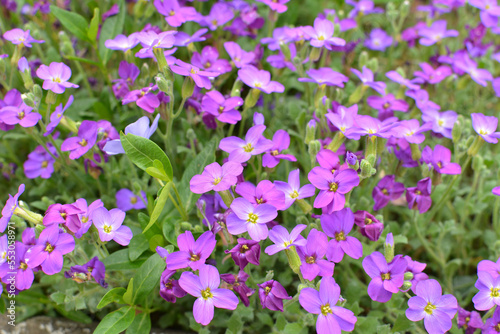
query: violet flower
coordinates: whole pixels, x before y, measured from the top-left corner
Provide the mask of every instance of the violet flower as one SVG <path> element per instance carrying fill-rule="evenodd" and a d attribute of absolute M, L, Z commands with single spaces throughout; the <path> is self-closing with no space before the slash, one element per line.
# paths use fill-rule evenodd
<path fill-rule="evenodd" d="M 224 138 L 220 141 L 219 148 L 229 154 L 229 160 L 242 163 L 247 161 L 254 155 L 260 154 L 270 149 L 274 145 L 272 141 L 265 138 L 262 135 L 266 127 L 263 125 L 258 125 L 250 128 L 247 133 L 244 140 L 234 136 Z"/>
<path fill-rule="evenodd" d="M 240 112 L 235 109 L 243 105 L 243 99 L 238 96 L 231 97 L 227 99 L 218 91 L 214 90 L 206 93 L 203 97 L 201 104 L 202 110 L 214 116 L 221 122 L 231 124 L 235 124 L 241 120 L 241 116 Z"/>
<path fill-rule="evenodd" d="M 287 250 L 294 246 L 305 246 L 307 242 L 300 234 L 307 226 L 303 224 L 299 224 L 294 227 L 290 234 L 287 229 L 280 225 L 274 226 L 269 233 L 269 239 L 274 242 L 274 245 L 270 245 L 265 249 L 265 253 L 269 255 L 273 255 L 283 250 Z"/>
<path fill-rule="evenodd" d="M 46 226 L 65 224 L 71 215 L 74 215 L 82 213 L 82 210 L 78 207 L 72 204 L 66 204 L 54 203 L 49 206 L 43 218 L 43 224 Z"/>
<path fill-rule="evenodd" d="M 369 96 L 366 101 L 369 106 L 379 111 L 379 115 L 378 118 L 382 121 L 390 117 L 393 117 L 394 115 L 393 111 L 407 112 L 409 107 L 407 103 L 403 100 L 397 99 L 391 94 L 387 94 L 383 96 Z"/>
<path fill-rule="evenodd" d="M 455 123 L 457 119 L 457 113 L 453 111 L 449 111 L 439 112 L 433 109 L 428 109 L 422 112 L 422 121 L 432 124 L 432 131 L 441 135 L 447 138 L 452 139 L 452 135 L 451 133 Z"/>
<path fill-rule="evenodd" d="M 201 42 L 206 40 L 206 37 L 202 36 L 209 30 L 205 28 L 203 28 L 190 35 L 182 31 L 178 31 L 175 36 L 175 40 L 174 45 L 177 46 L 187 47 L 189 44 L 197 42 Z M 193 65 L 198 66 L 198 65 L 193 62 Z M 202 66 L 202 67 L 208 70 L 205 66 Z M 230 65 L 228 61 L 227 63 L 229 65 Z M 220 72 L 221 74 L 224 72 Z"/>
<path fill-rule="evenodd" d="M 168 302 L 175 303 L 177 298 L 182 298 L 188 293 L 182 289 L 179 284 L 178 280 L 173 279 L 171 278 L 175 271 L 171 271 L 167 269 L 162 274 L 160 280 L 160 289 L 159 293 L 162 298 Z"/>
<path fill-rule="evenodd" d="M 111 50 L 117 50 L 125 52 L 132 49 L 139 44 L 139 40 L 137 38 L 137 33 L 134 33 L 128 36 L 127 36 L 120 34 L 118 35 L 113 39 L 106 40 L 104 44 L 106 48 L 110 49 Z"/>
<path fill-rule="evenodd" d="M 191 59 L 192 64 L 197 67 L 208 71 L 215 72 L 222 74 L 226 73 L 231 71 L 232 67 L 228 60 L 224 59 L 219 59 L 219 53 L 216 47 L 209 46 L 205 46 L 200 53 L 194 52 Z M 177 39 L 177 33 L 176 38 Z"/>
<path fill-rule="evenodd" d="M 42 87 L 46 90 L 50 90 L 54 93 L 58 94 L 62 94 L 66 88 L 78 88 L 79 86 L 75 84 L 68 82 L 71 76 L 71 70 L 68 66 L 63 63 L 52 62 L 49 66 L 43 64 L 37 69 L 36 73 L 38 77 L 44 81 Z"/>
<path fill-rule="evenodd" d="M 274 219 L 277 215 L 277 211 L 274 206 L 267 204 L 262 204 L 255 207 L 247 200 L 244 198 L 236 198 L 231 205 L 232 212 L 227 218 L 227 227 L 229 234 L 236 235 L 248 232 L 250 236 L 253 240 L 258 241 L 266 239 L 268 235 L 268 229 L 266 224 Z"/>
<path fill-rule="evenodd" d="M 374 136 L 384 138 L 391 138 L 394 134 L 393 129 L 398 126 L 397 118 L 393 117 L 388 118 L 383 121 L 377 119 L 367 115 L 359 115 L 354 119 L 357 127 L 350 130 L 350 135 L 357 135 L 361 136 L 368 135 L 370 138 Z"/>
<path fill-rule="evenodd" d="M 287 294 L 285 289 L 278 281 L 274 280 L 270 280 L 265 282 L 261 284 L 257 284 L 259 287 L 259 297 L 263 309 L 266 308 L 270 310 L 283 312 L 283 299 L 289 300 L 293 298 Z"/>
<path fill-rule="evenodd" d="M 272 10 L 277 12 L 278 13 L 284 13 L 288 9 L 286 5 L 284 5 L 290 1 L 291 0 L 257 0 L 255 1 L 260 2 L 266 4 Z"/>
<path fill-rule="evenodd" d="M 270 148 L 268 153 L 264 154 L 262 161 L 262 166 L 265 167 L 272 168 L 276 167 L 281 159 L 296 162 L 296 158 L 290 154 L 281 154 L 280 152 L 289 148 L 290 142 L 290 135 L 284 130 L 277 130 L 274 135 L 272 140 L 274 145 Z"/>
<path fill-rule="evenodd" d="M 423 45 L 428 46 L 441 42 L 442 38 L 453 37 L 457 37 L 459 34 L 459 32 L 455 30 L 447 30 L 447 20 L 439 20 L 432 23 L 431 27 L 423 27 L 418 30 L 418 33 L 421 38 L 419 42 Z"/>
<path fill-rule="evenodd" d="M 500 305 L 500 276 L 493 277 L 489 272 L 485 271 L 478 271 L 478 279 L 475 284 L 475 286 L 479 291 L 472 299 L 475 309 L 482 311 L 488 310 L 492 308 L 496 305 Z"/>
<path fill-rule="evenodd" d="M 451 329 L 452 325 L 451 319 L 457 314 L 458 304 L 456 299 L 452 294 L 442 295 L 442 290 L 440 285 L 435 279 L 431 279 L 420 282 L 416 288 L 416 295 L 408 300 L 408 304 L 409 308 L 406 311 L 407 318 L 412 321 L 419 321 L 424 319 L 424 326 L 428 333 L 433 334 L 442 334 Z"/>
<path fill-rule="evenodd" d="M 458 328 L 464 328 L 466 334 L 473 334 L 478 329 L 483 329 L 484 325 L 481 316 L 478 312 L 474 311 L 468 311 L 460 307 L 459 306 L 458 311 L 457 324 Z M 500 319 L 499 320 L 500 323 Z"/>
<path fill-rule="evenodd" d="M 81 238 L 89 229 L 93 222 L 92 218 L 94 210 L 100 207 L 104 206 L 102 201 L 100 199 L 96 200 L 89 205 L 88 205 L 86 200 L 82 198 L 76 200 L 65 212 L 66 216 L 65 223 L 65 227 L 74 234 L 77 239 Z"/>
<path fill-rule="evenodd" d="M 330 214 L 325 214 L 321 215 L 321 226 L 323 230 L 331 239 L 328 245 L 326 256 L 328 260 L 337 263 L 341 262 L 345 253 L 354 259 L 358 259 L 362 257 L 363 249 L 361 242 L 357 239 L 347 235 L 352 229 L 354 225 L 354 216 L 350 208 L 345 208 Z"/>
<path fill-rule="evenodd" d="M 173 270 L 180 269 L 189 267 L 194 270 L 198 270 L 205 262 L 211 254 L 216 244 L 216 240 L 214 234 L 209 231 L 205 232 L 195 241 L 191 231 L 186 231 L 178 236 L 177 241 L 179 251 L 169 254 L 167 258 L 167 270 Z"/>
<path fill-rule="evenodd" d="M 395 181 L 395 175 L 386 175 L 381 179 L 377 185 L 373 190 L 372 195 L 375 202 L 373 210 L 377 211 L 385 207 L 390 201 L 399 199 L 405 190 L 404 184 Z"/>
<path fill-rule="evenodd" d="M 367 274 L 372 278 L 368 286 L 368 294 L 372 300 L 384 303 L 390 300 L 393 293 L 397 293 L 404 282 L 404 276 L 407 266 L 407 261 L 400 255 L 398 255 L 388 264 L 384 256 L 380 252 L 374 252 L 363 259 L 362 265 Z"/>
<path fill-rule="evenodd" d="M 194 7 L 181 7 L 178 0 L 154 0 L 154 5 L 160 14 L 164 15 L 166 20 L 169 25 L 173 27 L 177 27 L 181 26 L 184 22 L 195 20 L 199 15 L 196 11 Z"/>
<path fill-rule="evenodd" d="M 136 33 L 135 37 L 141 44 L 143 48 L 136 53 L 136 57 L 141 58 L 149 58 L 154 57 L 153 50 L 158 49 L 169 49 L 173 47 L 175 39 L 174 34 L 177 32 L 171 31 L 162 32 L 158 34 L 153 31 L 148 31 L 146 32 L 142 32 Z"/>
<path fill-rule="evenodd" d="M 93 211 L 92 218 L 94 226 L 96 227 L 99 233 L 99 237 L 101 241 L 105 242 L 113 240 L 123 246 L 127 246 L 132 238 L 133 235 L 131 230 L 128 226 L 122 225 L 126 213 L 119 209 L 112 209 L 108 211 L 105 207 L 98 207 Z"/>
<path fill-rule="evenodd" d="M 461 173 L 461 166 L 457 163 L 451 163 L 451 151 L 447 148 L 438 144 L 434 148 L 434 150 L 427 146 L 422 153 L 422 159 L 427 163 L 431 164 L 436 172 L 442 174 L 446 174 L 455 175 Z"/>
<path fill-rule="evenodd" d="M 327 251 L 328 241 L 326 234 L 315 229 L 312 229 L 308 235 L 306 244 L 302 246 L 297 247 L 297 251 L 298 255 L 301 260 L 301 264 L 300 269 L 303 277 L 312 282 L 317 276 L 328 277 L 333 276 L 335 264 L 324 259 Z"/>
<path fill-rule="evenodd" d="M 69 155 L 70 159 L 74 160 L 79 158 L 89 151 L 94 145 L 97 139 L 97 122 L 93 121 L 84 120 L 79 126 L 78 135 L 74 137 L 68 138 L 61 144 L 61 151 L 70 151 Z"/>
<path fill-rule="evenodd" d="M 257 266 L 260 264 L 260 253 L 261 249 L 258 241 L 250 240 L 243 238 L 238 238 L 236 246 L 230 250 L 225 251 L 226 254 L 230 254 L 236 265 L 240 267 L 240 271 L 244 269 L 249 262 Z"/>
<path fill-rule="evenodd" d="M 360 135 L 356 133 L 355 120 L 357 116 L 358 110 L 358 106 L 356 104 L 350 107 L 338 106 L 336 113 L 328 112 L 325 116 L 330 123 L 334 126 L 347 138 L 355 140 L 359 140 Z"/>
<path fill-rule="evenodd" d="M 498 196 L 500 196 L 500 186 L 499 186 L 497 187 L 496 187 L 492 189 L 492 193 Z"/>
<path fill-rule="evenodd" d="M 428 123 L 424 123 L 421 127 L 419 121 L 415 119 L 401 121 L 394 130 L 394 132 L 398 137 L 403 138 L 408 142 L 414 144 L 418 144 L 422 143 L 425 139 L 425 135 L 422 133 L 428 131 L 432 128 L 432 124 Z"/>
<path fill-rule="evenodd" d="M 310 40 L 309 41 L 311 46 L 318 48 L 324 47 L 330 51 L 334 46 L 343 46 L 346 44 L 345 40 L 337 37 L 333 37 L 334 33 L 334 25 L 331 21 L 317 17 L 314 22 L 314 27 L 308 26 L 302 27 L 302 31 L 309 36 Z"/>
<path fill-rule="evenodd" d="M 259 70 L 255 67 L 251 65 L 248 65 L 238 71 L 238 76 L 240 80 L 248 86 L 254 89 L 257 89 L 267 94 L 275 92 L 279 93 L 283 93 L 285 88 L 281 83 L 275 81 L 271 81 L 271 76 L 270 72 L 263 70 Z"/>
<path fill-rule="evenodd" d="M 22 184 L 18 186 L 18 192 L 13 196 L 9 194 L 9 197 L 5 204 L 5 205 L 2 210 L 2 216 L 0 219 L 0 233 L 4 232 L 11 218 L 18 206 L 19 205 L 18 200 L 20 196 L 24 191 L 25 190 L 25 186 L 26 185 Z"/>
<path fill-rule="evenodd" d="M 365 15 L 377 13 L 384 13 L 384 10 L 381 8 L 375 7 L 373 1 L 369 0 L 361 0 L 358 2 L 356 2 L 352 0 L 346 0 L 346 3 L 354 7 L 349 13 L 348 17 L 352 18 L 358 15 Z"/>
<path fill-rule="evenodd" d="M 128 211 L 132 209 L 138 210 L 145 209 L 147 204 L 147 199 L 146 194 L 143 190 L 139 196 L 135 194 L 129 189 L 123 188 L 118 190 L 115 195 L 117 208 L 123 211 Z"/>
<path fill-rule="evenodd" d="M 250 276 L 241 269 L 237 275 L 229 274 L 221 274 L 220 276 L 222 280 L 226 283 L 227 287 L 235 292 L 239 295 L 241 300 L 247 308 L 250 304 L 249 297 L 255 293 L 255 289 L 250 289 L 246 284 L 246 282 L 249 277 Z"/>
<path fill-rule="evenodd" d="M 238 68 L 242 68 L 253 63 L 256 59 L 256 54 L 252 51 L 248 52 L 244 50 L 235 42 L 230 41 L 224 43 L 224 47 L 234 64 Z"/>
<path fill-rule="evenodd" d="M 325 86 L 337 86 L 343 88 L 345 83 L 349 80 L 346 76 L 327 67 L 323 67 L 318 69 L 311 69 L 306 72 L 310 78 L 298 78 L 298 81 L 303 82 L 312 82 L 324 87 Z"/>
<path fill-rule="evenodd" d="M 213 72 L 201 70 L 195 66 L 191 65 L 179 60 L 176 60 L 175 65 L 170 66 L 171 70 L 175 73 L 182 76 L 191 77 L 196 85 L 201 88 L 211 89 L 212 85 L 209 78 L 216 77 L 220 74 L 217 72 Z"/>
<path fill-rule="evenodd" d="M 497 127 L 498 123 L 498 118 L 494 116 L 486 116 L 480 113 L 472 113 L 471 115 L 472 121 L 472 125 L 477 134 L 483 139 L 487 142 L 492 143 L 497 143 L 500 136 L 500 132 L 496 132 Z"/>
<path fill-rule="evenodd" d="M 26 31 L 23 30 L 18 28 L 14 28 L 14 29 L 9 30 L 4 33 L 3 36 L 4 39 L 9 41 L 15 45 L 21 45 L 30 48 L 32 47 L 31 43 L 44 43 L 44 41 L 42 40 L 35 40 L 30 34 L 30 30 L 26 30 Z"/>
<path fill-rule="evenodd" d="M 300 291 L 299 300 L 300 305 L 308 312 L 314 314 L 318 314 L 316 325 L 316 330 L 318 334 L 339 334 L 343 331 L 352 332 L 354 328 L 357 319 L 353 312 L 340 306 L 336 306 L 340 298 L 340 288 L 333 277 L 323 277 L 320 283 L 319 293 L 316 289 L 308 287 L 304 288 Z"/>
<path fill-rule="evenodd" d="M 284 193 L 277 189 L 271 181 L 267 180 L 263 180 L 255 187 L 250 181 L 242 182 L 237 185 L 235 189 L 235 192 L 240 195 L 254 205 L 269 204 L 273 206 L 278 210 L 284 210 L 285 204 L 285 197 Z"/>
<path fill-rule="evenodd" d="M 205 326 L 209 324 L 213 318 L 214 314 L 214 307 L 235 310 L 239 301 L 231 290 L 219 288 L 220 282 L 220 277 L 217 268 L 210 265 L 202 265 L 199 269 L 199 276 L 189 272 L 183 272 L 179 280 L 180 287 L 189 294 L 197 298 L 194 304 L 193 313 L 195 321 Z"/>
<path fill-rule="evenodd" d="M 386 48 L 390 47 L 393 43 L 393 38 L 389 35 L 382 29 L 378 28 L 376 28 L 371 31 L 368 39 L 366 39 L 364 44 L 368 49 L 378 51 L 385 51 Z"/>
<path fill-rule="evenodd" d="M 60 122 L 63 116 L 65 111 L 71 106 L 74 100 L 74 98 L 72 94 L 68 99 L 68 100 L 64 108 L 62 103 L 56 107 L 54 112 L 51 114 L 49 123 L 46 127 L 46 131 L 44 134 L 44 136 L 51 134 Z M 41 120 L 41 115 L 40 118 Z"/>
<path fill-rule="evenodd" d="M 359 210 L 354 213 L 354 222 L 359 228 L 360 233 L 367 238 L 372 241 L 376 241 L 379 239 L 384 227 L 383 223 L 381 222 L 371 214 L 366 211 Z"/>
<path fill-rule="evenodd" d="M 212 190 L 217 191 L 224 191 L 229 189 L 237 183 L 237 177 L 243 172 L 243 167 L 240 163 L 232 161 L 228 161 L 221 167 L 217 162 L 207 165 L 201 175 L 195 175 L 190 181 L 190 187 L 191 191 L 198 194 L 202 194 Z"/>
<path fill-rule="evenodd" d="M 351 68 L 351 72 L 352 72 L 361 80 L 362 84 L 368 87 L 370 87 L 380 94 L 385 96 L 386 84 L 387 83 L 380 81 L 374 81 L 374 75 L 372 71 L 368 68 L 364 65 L 361 72 L 359 70 Z"/>
<path fill-rule="evenodd" d="M 431 193 L 432 183 L 431 179 L 428 177 L 421 180 L 417 182 L 417 187 L 411 187 L 406 189 L 406 199 L 408 203 L 408 209 L 418 209 L 420 214 L 427 212 L 432 205 L 432 201 L 430 195 Z"/>
<path fill-rule="evenodd" d="M 42 145 L 36 147 L 35 150 L 28 155 L 28 159 L 24 162 L 23 166 L 24 172 L 26 177 L 32 179 L 39 177 L 46 179 L 50 178 L 54 170 L 54 164 L 55 160 L 52 156 L 58 157 L 56 148 L 50 143 L 47 143 L 48 152 Z"/>
<path fill-rule="evenodd" d="M 224 2 L 217 2 L 212 5 L 210 11 L 209 15 L 205 16 L 198 20 L 198 23 L 202 26 L 206 26 L 212 31 L 216 30 L 219 26 L 223 26 L 228 22 L 233 19 L 234 15 L 233 10 Z"/>
<path fill-rule="evenodd" d="M 288 183 L 281 181 L 275 181 L 274 183 L 277 189 L 285 194 L 285 205 L 283 209 L 284 210 L 288 209 L 296 200 L 298 200 L 314 196 L 315 192 L 315 187 L 311 184 L 304 185 L 303 187 L 300 187 L 300 181 L 299 168 L 290 172 L 288 179 Z"/>
<path fill-rule="evenodd" d="M 407 79 L 404 77 L 399 73 L 395 71 L 390 71 L 386 73 L 386 77 L 387 77 L 391 80 L 410 89 L 418 90 L 421 88 L 420 87 L 417 83 L 418 79 L 412 79 L 414 80 Z"/>
<path fill-rule="evenodd" d="M 118 99 L 124 98 L 130 91 L 130 89 L 133 85 L 140 73 L 139 69 L 135 64 L 126 62 L 127 61 L 121 61 L 119 66 L 118 73 L 120 79 L 113 80 L 114 85 L 112 86 L 113 92 Z"/>
<path fill-rule="evenodd" d="M 420 68 L 421 66 L 422 71 L 415 71 L 414 74 L 417 77 L 422 79 L 422 83 L 426 82 L 430 84 L 436 84 L 440 82 L 452 74 L 451 69 L 447 66 L 440 66 L 436 69 L 427 63 L 420 63 Z"/>
<path fill-rule="evenodd" d="M 406 272 L 410 272 L 413 274 L 413 278 L 410 281 L 411 285 L 411 289 L 416 295 L 416 288 L 419 282 L 428 279 L 428 275 L 422 272 L 426 268 L 427 264 L 412 260 L 411 257 L 406 255 L 404 258 L 407 262 L 407 267 Z"/>
<path fill-rule="evenodd" d="M 35 126 L 43 117 L 37 112 L 32 112 L 33 108 L 28 106 L 24 103 L 19 107 L 7 106 L 0 109 L 0 121 L 8 125 L 13 125 L 18 124 L 23 127 L 27 128 Z"/>
<path fill-rule="evenodd" d="M 13 259 L 13 263 L 5 262 L 0 265 L 0 276 L 4 283 L 14 282 L 15 288 L 20 291 L 29 289 L 31 287 L 34 280 L 34 276 L 33 269 L 27 265 L 27 255 L 26 253 L 29 247 L 18 241 L 15 241 L 14 246 L 15 253 Z"/>
<path fill-rule="evenodd" d="M 99 261 L 97 256 L 96 256 L 86 263 L 87 264 L 72 266 L 68 272 L 67 270 L 64 274 L 65 278 L 70 278 L 79 283 L 90 281 L 92 277 L 99 284 L 104 288 L 108 288 L 108 284 L 105 281 L 105 267 L 103 263 Z"/>

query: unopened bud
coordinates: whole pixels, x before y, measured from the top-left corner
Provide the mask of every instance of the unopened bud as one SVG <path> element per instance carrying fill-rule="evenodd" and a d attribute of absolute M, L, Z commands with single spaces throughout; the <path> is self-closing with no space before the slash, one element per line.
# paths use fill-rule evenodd
<path fill-rule="evenodd" d="M 313 47 L 310 53 L 309 59 L 311 60 L 309 61 L 315 62 L 319 59 L 321 52 L 321 48 L 319 48 Z"/>
<path fill-rule="evenodd" d="M 458 143 L 460 140 L 462 133 L 463 120 L 463 116 L 461 115 L 459 115 L 453 127 L 452 132 L 452 138 L 454 143 Z"/>
<path fill-rule="evenodd" d="M 404 275 L 404 280 L 407 281 L 412 280 L 414 278 L 414 274 L 413 273 L 408 271 L 409 272 L 405 272 Z"/>
<path fill-rule="evenodd" d="M 186 222 L 182 222 L 180 223 L 181 229 L 186 230 L 190 230 L 194 227 L 190 224 L 192 223 Z"/>
<path fill-rule="evenodd" d="M 412 286 L 412 283 L 409 281 L 404 281 L 404 282 L 400 289 L 404 292 L 409 290 Z"/>
<path fill-rule="evenodd" d="M 258 100 L 260 96 L 260 90 L 256 89 L 252 89 L 248 94 L 246 98 L 245 99 L 244 105 L 244 109 L 248 109 L 254 107 L 258 101 Z"/>
<path fill-rule="evenodd" d="M 369 60 L 366 66 L 371 70 L 374 72 L 377 72 L 379 68 L 379 63 L 377 58 L 373 58 Z"/>
<path fill-rule="evenodd" d="M 410 11 L 411 4 L 410 1 L 406 0 L 404 1 L 403 1 L 399 8 L 401 17 L 403 18 L 407 17 Z"/>
<path fill-rule="evenodd" d="M 183 99 L 186 99 L 192 96 L 194 89 L 195 84 L 192 78 L 188 76 L 189 77 L 185 77 L 185 80 L 184 80 L 181 92 L 181 95 Z"/>
<path fill-rule="evenodd" d="M 476 156 L 480 149 L 483 145 L 485 141 L 479 136 L 477 136 L 469 147 L 468 151 L 467 152 L 468 155 L 473 157 Z"/>
<path fill-rule="evenodd" d="M 365 66 L 366 66 L 369 60 L 368 54 L 367 51 L 362 51 L 358 59 L 359 67 L 361 69 Z"/>
<path fill-rule="evenodd" d="M 195 141 L 197 138 L 195 131 L 191 128 L 189 128 L 186 132 L 186 138 L 190 141 Z"/>
<path fill-rule="evenodd" d="M 43 92 L 41 88 L 38 84 L 35 84 L 33 87 L 33 93 L 37 101 L 39 101 L 41 100 L 43 96 Z"/>
<path fill-rule="evenodd" d="M 268 270 L 266 274 L 265 281 L 267 281 L 272 280 L 274 277 L 274 272 L 273 270 L 269 270 L 269 272 Z"/>
<path fill-rule="evenodd" d="M 28 106 L 34 108 L 35 106 L 35 104 L 33 98 L 34 98 L 33 94 L 29 93 L 27 94 L 22 94 L 21 96 L 24 103 Z"/>
<path fill-rule="evenodd" d="M 362 159 L 360 164 L 361 172 L 361 178 L 367 178 L 371 176 L 372 166 L 366 159 Z"/>
<path fill-rule="evenodd" d="M 414 144 L 412 143 L 410 144 L 412 155 L 412 159 L 415 161 L 419 161 L 421 157 L 422 154 L 421 153 L 420 148 L 418 144 Z"/>
<path fill-rule="evenodd" d="M 391 233 L 387 234 L 386 239 L 384 245 L 384 255 L 387 262 L 389 263 L 393 260 L 394 256 L 394 242 L 393 235 L 394 234 Z"/>
<path fill-rule="evenodd" d="M 319 140 L 312 140 L 308 145 L 308 152 L 311 159 L 316 159 L 316 156 L 321 149 L 321 144 Z"/>
<path fill-rule="evenodd" d="M 313 119 L 311 119 L 308 123 L 306 127 L 305 143 L 308 144 L 315 139 L 317 124 L 315 120 Z"/>
<path fill-rule="evenodd" d="M 291 61 L 291 53 L 289 48 L 287 44 L 285 43 L 281 43 L 280 45 L 280 49 L 284 56 L 285 60 L 289 61 L 290 59 Z"/>
<path fill-rule="evenodd" d="M 481 169 L 483 165 L 483 158 L 479 155 L 475 156 L 474 156 L 472 160 L 472 167 L 475 172 L 479 172 Z"/>
<path fill-rule="evenodd" d="M 160 73 L 156 76 L 155 80 L 158 87 L 160 91 L 161 91 L 168 94 L 171 84 L 166 79 L 162 73 Z"/>
<path fill-rule="evenodd" d="M 243 84 L 243 83 L 241 80 L 237 79 L 234 83 L 231 92 L 231 97 L 240 96 L 241 96 L 241 91 Z"/>

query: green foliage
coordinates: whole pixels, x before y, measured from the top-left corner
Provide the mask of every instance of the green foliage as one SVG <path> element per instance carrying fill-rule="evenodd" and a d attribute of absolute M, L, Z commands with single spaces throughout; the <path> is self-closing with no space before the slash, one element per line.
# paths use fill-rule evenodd
<path fill-rule="evenodd" d="M 54 5 L 51 5 L 50 8 L 51 13 L 59 20 L 64 27 L 76 37 L 81 40 L 87 41 L 89 40 L 88 33 L 88 23 L 86 19 L 82 16 L 74 12 L 64 10 Z"/>
<path fill-rule="evenodd" d="M 104 317 L 97 327 L 94 332 L 96 334 L 118 334 L 125 330 L 133 323 L 135 316 L 135 309 L 130 306 L 125 306 L 115 311 L 110 313 Z"/>

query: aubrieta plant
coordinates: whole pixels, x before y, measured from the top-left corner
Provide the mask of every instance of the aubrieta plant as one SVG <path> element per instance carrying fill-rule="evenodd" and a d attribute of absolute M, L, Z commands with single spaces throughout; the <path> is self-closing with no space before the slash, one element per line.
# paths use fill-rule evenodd
<path fill-rule="evenodd" d="M 0 5 L 0 311 L 9 315 L 12 326 L 39 314 L 94 325 L 96 334 L 146 333 L 159 328 L 206 333 L 338 334 L 343 333 L 500 333 L 500 138 L 498 102 L 500 95 L 500 7 L 495 0 L 370 1 L 268 0 L 107 0 L 101 1 L 1 0 Z"/>

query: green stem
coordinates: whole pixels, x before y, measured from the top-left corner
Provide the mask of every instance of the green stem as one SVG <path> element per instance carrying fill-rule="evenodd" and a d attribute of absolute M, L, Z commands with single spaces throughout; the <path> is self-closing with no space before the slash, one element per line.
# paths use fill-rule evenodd
<path fill-rule="evenodd" d="M 187 221 L 189 217 L 187 212 L 183 204 L 182 200 L 176 187 L 174 182 L 172 182 L 172 187 L 174 191 L 180 207 L 181 208 L 181 212 L 180 213 L 182 217 L 185 221 Z"/>

